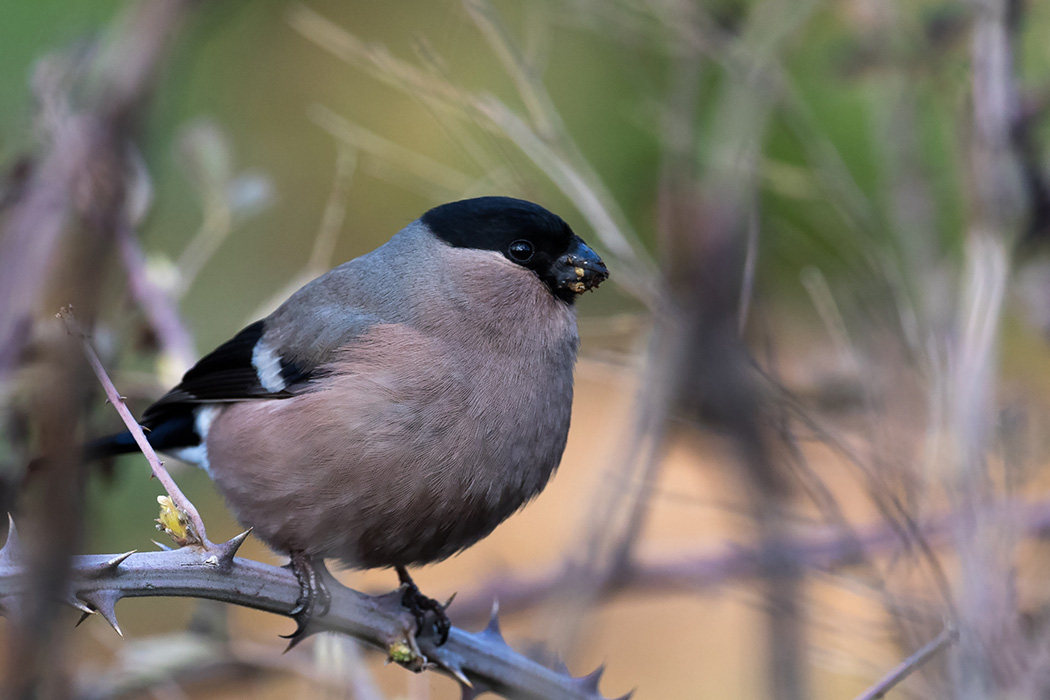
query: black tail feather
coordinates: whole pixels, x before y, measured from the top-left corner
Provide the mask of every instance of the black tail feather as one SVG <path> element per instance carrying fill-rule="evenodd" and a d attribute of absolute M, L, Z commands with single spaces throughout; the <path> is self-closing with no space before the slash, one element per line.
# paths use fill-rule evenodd
<path fill-rule="evenodd" d="M 138 451 L 138 445 L 129 431 L 103 437 L 87 442 L 83 447 L 83 457 L 85 461 L 92 461 L 104 458 Z"/>
<path fill-rule="evenodd" d="M 81 454 L 83 462 L 89 462 L 136 451 L 138 447 L 130 433 L 126 431 L 120 433 L 92 440 L 81 446 Z M 25 469 L 22 485 L 24 487 L 31 483 L 37 476 L 47 470 L 51 460 L 50 455 L 41 455 L 30 460 Z M 113 475 L 108 466 L 104 472 L 108 475 Z"/>
<path fill-rule="evenodd" d="M 201 442 L 195 428 L 194 416 L 190 409 L 179 412 L 169 411 L 162 421 L 153 426 L 143 426 L 147 440 L 154 449 L 161 452 L 196 446 Z M 82 460 L 89 462 L 139 451 L 139 448 L 129 430 L 89 441 L 82 446 Z M 40 456 L 28 462 L 24 478 L 29 479 L 35 474 L 43 470 L 48 460 L 48 456 Z"/>
<path fill-rule="evenodd" d="M 195 446 L 201 443 L 196 431 L 193 413 L 189 409 L 177 412 L 169 411 L 163 420 L 151 426 L 145 426 L 145 435 L 149 443 L 155 450 L 162 451 Z M 89 461 L 138 451 L 138 446 L 130 432 L 126 431 L 87 442 L 84 447 L 84 460 Z"/>

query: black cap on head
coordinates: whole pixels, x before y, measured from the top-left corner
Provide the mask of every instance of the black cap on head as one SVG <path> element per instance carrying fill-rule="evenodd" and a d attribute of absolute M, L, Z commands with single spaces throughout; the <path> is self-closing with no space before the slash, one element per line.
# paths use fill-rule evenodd
<path fill-rule="evenodd" d="M 545 208 L 527 201 L 508 197 L 489 196 L 443 204 L 430 210 L 423 215 L 422 220 L 436 236 L 456 247 L 502 251 L 511 243 L 526 236 L 532 237 L 534 244 L 545 244 L 543 248 L 564 249 L 574 233 L 566 222 Z"/>
<path fill-rule="evenodd" d="M 569 303 L 583 290 L 595 287 L 609 275 L 602 261 L 574 233 L 564 220 L 542 207 L 527 201 L 508 197 L 491 196 L 453 202 L 436 207 L 425 213 L 421 219 L 434 235 L 454 247 L 496 251 L 511 261 L 535 272 L 555 296 Z"/>

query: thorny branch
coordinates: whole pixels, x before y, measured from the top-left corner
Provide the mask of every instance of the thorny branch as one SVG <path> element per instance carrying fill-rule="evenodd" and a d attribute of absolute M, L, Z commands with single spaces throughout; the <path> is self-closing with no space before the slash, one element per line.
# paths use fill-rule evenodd
<path fill-rule="evenodd" d="M 465 699 L 487 691 L 522 700 L 604 700 L 598 689 L 603 667 L 585 676 L 573 677 L 561 669 L 552 670 L 512 650 L 501 634 L 495 607 L 487 628 L 475 634 L 453 627 L 446 643 L 438 647 L 432 631 L 414 636 L 415 620 L 401 605 L 401 591 L 379 596 L 367 596 L 330 579 L 326 584 L 333 597 L 328 615 L 313 620 L 307 634 L 325 631 L 342 632 L 387 652 L 392 659 L 417 672 L 431 667 L 463 683 Z M 299 595 L 299 585 L 291 570 L 236 557 L 236 551 L 248 534 L 244 533 L 227 542 L 204 549 L 187 547 L 166 551 L 112 555 L 90 555 L 74 557 L 66 602 L 88 615 L 98 613 L 120 633 L 115 611 L 116 603 L 124 597 L 169 596 L 208 598 L 282 615 L 290 615 Z M 8 615 L 16 614 L 32 582 L 25 569 L 20 541 L 12 522 L 7 541 L 0 551 L 0 605 Z"/>

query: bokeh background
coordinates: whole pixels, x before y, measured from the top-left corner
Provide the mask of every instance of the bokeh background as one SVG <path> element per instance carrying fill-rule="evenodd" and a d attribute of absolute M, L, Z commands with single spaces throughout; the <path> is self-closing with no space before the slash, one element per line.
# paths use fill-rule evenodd
<path fill-rule="evenodd" d="M 898 697 L 1044 697 L 1050 690 L 1050 632 L 1047 628 L 1048 423 L 1050 280 L 1043 253 L 1050 230 L 1046 113 L 1050 103 L 1050 4 L 1015 0 L 798 0 L 487 0 L 176 2 L 172 25 L 153 35 L 137 24 L 153 2 L 9 0 L 0 4 L 0 188 L 0 274 L 10 279 L 21 212 L 66 119 L 106 112 L 111 77 L 150 63 L 150 77 L 116 134 L 129 153 L 114 177 L 142 260 L 130 262 L 102 239 L 77 242 L 89 225 L 67 223 L 51 254 L 67 261 L 86 245 L 99 252 L 87 288 L 93 339 L 132 410 L 141 411 L 199 357 L 317 274 L 371 249 L 435 204 L 485 193 L 536 200 L 564 217 L 610 263 L 612 281 L 578 303 L 582 341 L 572 433 L 560 471 L 543 495 L 475 548 L 415 575 L 424 592 L 439 598 L 459 592 L 450 612 L 456 625 L 479 629 L 495 596 L 513 647 L 554 651 L 577 676 L 605 662 L 602 694 L 638 698 L 856 698 L 921 646 L 940 642 L 928 663 L 891 692 Z M 247 697 L 456 698 L 456 683 L 435 674 L 412 675 L 342 637 L 323 636 L 281 655 L 289 620 L 200 601 L 150 598 L 121 602 L 122 640 L 97 618 L 61 633 L 48 692 L 70 697 Z M 28 512 L 60 508 L 46 493 L 15 494 L 25 463 L 48 443 L 33 393 L 44 390 L 57 307 L 66 303 L 66 262 L 43 265 L 47 289 L 2 313 L 35 310 L 15 363 L 0 366 L 5 507 Z M 75 551 L 98 553 L 152 548 L 158 489 L 140 458 L 128 458 L 76 484 Z M 202 512 L 213 540 L 240 532 L 203 473 L 176 467 L 175 477 Z M 95 394 L 69 424 L 69 440 L 118 429 L 117 417 Z M 397 579 L 387 571 L 339 574 L 347 585 L 374 593 L 392 589 Z M 169 40 L 151 64 L 134 38 Z M 171 317 L 151 311 L 143 288 L 165 300 Z M 261 544 L 249 541 L 245 555 L 279 563 Z M 65 205 L 90 221 L 74 189 Z"/>

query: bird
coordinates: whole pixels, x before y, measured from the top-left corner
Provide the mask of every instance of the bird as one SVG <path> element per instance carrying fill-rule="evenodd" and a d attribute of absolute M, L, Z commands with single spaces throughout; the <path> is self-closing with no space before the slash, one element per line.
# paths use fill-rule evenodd
<path fill-rule="evenodd" d="M 294 612 L 296 643 L 314 613 L 324 615 L 330 598 L 320 576 L 326 557 L 352 569 L 395 568 L 404 593 L 401 601 L 415 616 L 420 632 L 430 610 L 442 644 L 451 625 L 442 605 L 420 593 L 406 569 L 441 561 L 477 543 L 544 489 L 560 462 L 569 430 L 578 337 L 575 300 L 610 277 L 605 263 L 560 217 L 535 203 L 503 196 L 486 196 L 433 207 L 374 250 L 337 267 L 304 285 L 269 315 L 245 328 L 187 370 L 180 383 L 146 409 L 139 420 L 155 450 L 204 468 L 239 521 L 276 552 L 288 555 L 302 591 Z M 128 432 L 97 439 L 86 448 L 92 460 L 138 449 Z"/>

